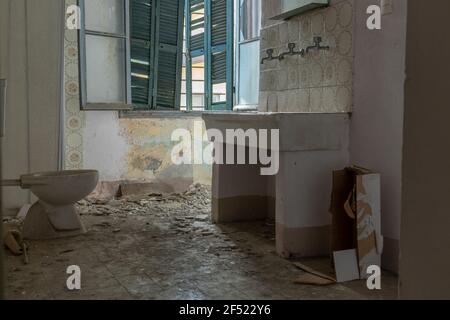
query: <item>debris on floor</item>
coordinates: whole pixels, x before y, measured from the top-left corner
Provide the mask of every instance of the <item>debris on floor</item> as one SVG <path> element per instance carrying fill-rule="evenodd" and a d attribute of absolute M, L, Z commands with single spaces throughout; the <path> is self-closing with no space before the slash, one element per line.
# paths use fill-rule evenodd
<path fill-rule="evenodd" d="M 330 274 L 326 274 L 318 271 L 310 267 L 305 264 L 298 262 L 293 262 L 294 266 L 301 270 L 305 272 L 297 277 L 294 282 L 298 284 L 315 285 L 323 286 L 327 285 L 336 284 L 336 279 L 332 276 Z"/>
<path fill-rule="evenodd" d="M 20 230 L 20 223 L 17 219 L 17 224 L 5 223 L 3 225 L 3 233 L 2 231 L 3 239 L 3 243 L 5 247 L 12 255 L 17 256 L 23 256 L 23 263 L 28 265 L 29 261 L 28 252 L 28 247 L 26 243 L 23 239 L 22 234 Z"/>
<path fill-rule="evenodd" d="M 122 229 L 117 225 L 118 219 L 122 219 L 132 216 L 144 218 L 150 214 L 154 218 L 167 218 L 176 233 L 189 233 L 194 232 L 195 235 L 206 237 L 213 234 L 210 230 L 211 225 L 210 220 L 210 191 L 208 187 L 198 184 L 194 184 L 186 192 L 166 194 L 158 193 L 152 193 L 144 195 L 134 194 L 111 199 L 110 200 L 100 204 L 95 199 L 89 200 L 89 199 L 78 202 L 77 207 L 81 216 L 96 216 L 108 218 L 114 218 L 107 221 L 102 221 L 94 225 L 94 227 L 105 228 L 112 228 L 112 232 L 119 233 Z"/>
<path fill-rule="evenodd" d="M 363 299 L 365 295 L 337 284 L 325 287 L 305 286 L 294 283 L 293 279 L 305 273 L 290 262 L 277 255 L 275 248 L 275 227 L 272 221 L 262 221 L 216 225 L 211 222 L 211 192 L 209 186 L 193 185 L 186 192 L 166 194 L 154 193 L 138 196 L 134 195 L 111 198 L 102 202 L 92 199 L 80 201 L 77 205 L 88 233 L 82 236 L 45 241 L 27 241 L 29 264 L 24 266 L 23 260 L 10 254 L 6 255 L 7 298 L 14 299 L 211 299 Z M 66 271 L 69 265 L 79 265 L 83 273 L 82 290 L 78 292 L 68 292 L 66 285 L 67 276 Z"/>

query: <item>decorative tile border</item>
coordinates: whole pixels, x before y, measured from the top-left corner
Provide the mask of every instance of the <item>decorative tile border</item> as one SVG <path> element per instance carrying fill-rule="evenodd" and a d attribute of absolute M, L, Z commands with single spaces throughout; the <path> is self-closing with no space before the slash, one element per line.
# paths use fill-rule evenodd
<path fill-rule="evenodd" d="M 66 27 L 65 31 L 64 56 L 65 65 L 64 76 L 65 100 L 65 127 L 64 134 L 65 156 L 65 169 L 71 170 L 83 168 L 83 131 L 85 124 L 85 115 L 80 111 L 79 90 L 78 53 L 78 43 L 77 30 L 70 30 Z M 77 4 L 77 0 L 66 0 L 66 7 Z"/>

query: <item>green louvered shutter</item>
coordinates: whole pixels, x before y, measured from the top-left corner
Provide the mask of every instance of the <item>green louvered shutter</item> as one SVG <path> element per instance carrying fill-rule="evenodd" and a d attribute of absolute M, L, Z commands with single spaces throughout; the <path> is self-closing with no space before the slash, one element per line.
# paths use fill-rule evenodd
<path fill-rule="evenodd" d="M 186 18 L 187 24 L 187 50 L 189 54 L 187 57 L 186 72 L 187 86 L 187 105 L 189 109 L 191 101 L 190 97 L 192 93 L 190 80 L 191 70 L 191 59 L 197 56 L 205 55 L 205 109 L 210 110 L 232 110 L 233 104 L 233 58 L 234 50 L 233 46 L 234 36 L 233 38 L 234 27 L 233 23 L 234 7 L 233 1 L 229 0 L 191 0 L 186 8 L 190 10 Z M 214 91 L 220 85 L 226 89 L 226 101 L 214 102 L 212 97 L 218 93 Z M 204 17 L 194 20 L 190 18 L 192 14 L 200 11 L 204 11 Z"/>
<path fill-rule="evenodd" d="M 148 109 L 151 104 L 152 95 L 150 89 L 152 86 L 152 41 L 154 37 L 152 36 L 153 20 L 154 0 L 132 0 L 130 4 L 131 24 L 131 81 L 132 101 L 135 109 Z"/>
<path fill-rule="evenodd" d="M 132 100 L 135 109 L 178 109 L 180 100 L 182 57 L 184 0 L 131 0 L 131 23 L 131 78 Z"/>
<path fill-rule="evenodd" d="M 207 101 L 208 109 L 213 110 L 232 110 L 233 102 L 233 18 L 234 11 L 233 1 L 225 0 L 206 0 L 207 4 L 207 16 L 208 20 L 207 37 L 208 53 L 206 63 L 209 69 L 209 75 L 207 83 L 205 87 L 207 91 Z M 218 87 L 226 88 L 226 101 L 213 102 L 213 95 L 218 93 L 216 91 Z"/>
<path fill-rule="evenodd" d="M 178 109 L 180 104 L 181 80 L 183 40 L 183 26 L 184 0 L 163 0 L 159 2 L 156 14 L 156 29 L 155 68 L 153 109 Z"/>
<path fill-rule="evenodd" d="M 205 20 L 204 13 L 205 5 L 204 0 L 186 0 L 185 18 L 186 30 L 185 34 L 186 36 L 186 102 L 187 110 L 192 110 L 193 105 L 192 104 L 192 59 L 203 56 L 205 53 L 204 47 L 205 43 Z"/>
<path fill-rule="evenodd" d="M 226 20 L 227 7 L 226 0 L 213 0 L 211 8 L 212 14 L 211 13 L 212 27 L 211 35 L 212 59 L 212 84 L 226 83 L 226 71 L 227 63 L 226 59 L 227 29 L 227 18 Z"/>

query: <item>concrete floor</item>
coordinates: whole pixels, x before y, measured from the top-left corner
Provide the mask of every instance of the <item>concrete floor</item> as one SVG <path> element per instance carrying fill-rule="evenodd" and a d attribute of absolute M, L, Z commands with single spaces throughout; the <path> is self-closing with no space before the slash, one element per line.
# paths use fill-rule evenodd
<path fill-rule="evenodd" d="M 80 237 L 47 241 L 29 241 L 29 265 L 24 265 L 22 257 L 7 256 L 7 286 L 6 295 L 9 299 L 235 299 L 395 299 L 397 294 L 397 278 L 389 274 L 383 274 L 381 291 L 368 291 L 364 281 L 324 287 L 299 285 L 294 283 L 295 278 L 303 273 L 290 262 L 275 255 L 273 227 L 270 223 L 262 222 L 239 224 L 213 225 L 209 219 L 209 191 L 203 187 L 198 187 L 182 195 L 163 196 L 155 195 L 141 199 L 114 200 L 106 204 L 95 205 L 84 201 L 80 206 L 83 220 L 90 232 Z M 80 265 L 82 274 L 80 291 L 69 291 L 66 287 L 66 268 L 71 265 Z"/>

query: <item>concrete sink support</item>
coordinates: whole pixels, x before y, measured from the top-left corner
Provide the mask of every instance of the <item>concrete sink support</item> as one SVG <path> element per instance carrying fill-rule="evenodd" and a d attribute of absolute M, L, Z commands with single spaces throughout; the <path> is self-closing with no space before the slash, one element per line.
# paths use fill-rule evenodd
<path fill-rule="evenodd" d="M 226 129 L 280 129 L 280 147 L 279 170 L 275 176 L 260 176 L 260 165 L 214 164 L 213 169 L 212 194 L 212 213 L 214 223 L 235 222 L 264 219 L 274 217 L 276 222 L 276 242 L 277 252 L 284 257 L 311 257 L 329 254 L 329 233 L 331 219 L 329 209 L 332 181 L 332 171 L 349 165 L 349 115 L 344 113 L 334 114 L 278 113 L 249 113 L 245 114 L 229 113 L 205 113 L 203 116 L 207 129 L 219 129 L 225 137 Z M 223 153 L 227 149 L 223 145 Z"/>

